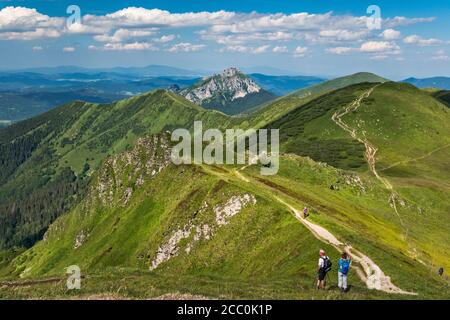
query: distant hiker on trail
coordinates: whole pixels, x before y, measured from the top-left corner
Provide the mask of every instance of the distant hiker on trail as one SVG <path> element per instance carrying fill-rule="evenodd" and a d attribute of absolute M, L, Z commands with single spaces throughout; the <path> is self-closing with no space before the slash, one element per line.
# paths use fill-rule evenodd
<path fill-rule="evenodd" d="M 442 266 L 440 269 L 439 267 L 438 274 L 439 276 L 443 276 L 444 270 L 444 269 Z"/>
<path fill-rule="evenodd" d="M 304 218 L 308 217 L 309 215 L 308 211 L 309 213 L 309 211 L 307 207 L 304 207 L 303 212 Z"/>
<path fill-rule="evenodd" d="M 317 289 L 325 289 L 326 285 L 326 281 L 325 279 L 326 275 L 331 269 L 332 264 L 328 256 L 327 257 L 325 251 L 321 249 L 319 252 L 320 257 L 319 258 L 317 272 L 318 274 Z"/>
<path fill-rule="evenodd" d="M 348 287 L 347 286 L 347 277 L 351 262 L 351 260 L 347 253 L 343 252 L 341 257 L 338 262 L 338 284 L 339 290 L 340 288 L 342 292 L 346 292 Z"/>

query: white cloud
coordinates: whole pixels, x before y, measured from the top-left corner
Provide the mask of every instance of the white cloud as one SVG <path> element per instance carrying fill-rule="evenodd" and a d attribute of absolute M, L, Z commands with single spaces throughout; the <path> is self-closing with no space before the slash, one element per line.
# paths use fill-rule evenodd
<path fill-rule="evenodd" d="M 308 48 L 306 47 L 297 46 L 295 50 L 294 51 L 294 57 L 304 57 L 306 54 L 308 50 Z"/>
<path fill-rule="evenodd" d="M 341 55 L 349 53 L 356 49 L 349 47 L 335 47 L 333 48 L 328 48 L 327 47 L 326 52 L 334 54 Z"/>
<path fill-rule="evenodd" d="M 276 42 L 293 40 L 297 37 L 294 33 L 288 32 L 274 32 L 260 33 L 260 32 L 244 34 L 211 34 L 204 30 L 199 32 L 202 40 L 214 41 L 219 44 L 230 46 L 238 45 L 242 45 L 246 44 L 250 42 Z"/>
<path fill-rule="evenodd" d="M 167 50 L 168 51 L 172 53 L 185 52 L 196 52 L 201 50 L 206 46 L 203 44 L 199 44 L 183 43 L 179 43 L 174 45 Z"/>
<path fill-rule="evenodd" d="M 65 47 L 63 48 L 63 52 L 67 52 L 67 53 L 71 52 L 75 52 L 76 50 L 76 48 L 71 46 L 67 47 Z"/>
<path fill-rule="evenodd" d="M 399 54 L 400 52 L 400 48 L 395 42 L 381 41 L 369 41 L 364 43 L 363 43 L 360 48 L 361 53 L 362 52 L 369 53 L 375 53 L 394 54 Z"/>
<path fill-rule="evenodd" d="M 384 60 L 388 58 L 388 56 L 386 55 L 375 55 L 369 58 L 372 60 Z"/>
<path fill-rule="evenodd" d="M 270 47 L 270 45 L 264 45 L 256 47 L 252 47 L 239 45 L 234 45 L 236 46 L 227 46 L 218 50 L 221 52 L 231 52 L 240 53 L 255 54 L 259 54 L 267 52 L 267 51 Z"/>
<path fill-rule="evenodd" d="M 265 53 L 270 47 L 270 45 L 265 45 L 261 46 L 254 48 L 253 53 L 256 54 Z"/>
<path fill-rule="evenodd" d="M 437 61 L 450 61 L 450 56 L 447 55 L 444 50 L 438 50 L 434 56 L 430 59 Z"/>
<path fill-rule="evenodd" d="M 403 41 L 408 44 L 415 44 L 421 46 L 428 46 L 437 45 L 443 43 L 443 41 L 438 39 L 431 38 L 429 39 L 425 39 L 418 35 L 413 35 L 405 37 Z"/>
<path fill-rule="evenodd" d="M 39 28 L 32 31 L 18 31 L 0 32 L 0 40 L 25 40 L 23 41 L 45 38 L 57 38 L 61 36 L 61 34 L 58 30 L 50 29 Z"/>
<path fill-rule="evenodd" d="M 32 50 L 35 51 L 42 51 L 43 49 L 43 47 L 41 46 L 33 46 Z"/>
<path fill-rule="evenodd" d="M 275 46 L 272 50 L 272 52 L 277 53 L 287 53 L 289 51 L 287 47 L 285 46 Z"/>
<path fill-rule="evenodd" d="M 239 45 L 236 45 L 232 46 L 228 46 L 224 48 L 220 49 L 220 52 L 234 52 L 245 53 L 249 53 L 251 50 L 251 48 L 245 46 Z"/>
<path fill-rule="evenodd" d="M 343 41 L 347 41 L 358 40 L 363 38 L 369 34 L 369 30 L 354 31 L 338 29 L 333 29 L 335 30 L 323 30 L 318 33 L 322 37 L 329 38 L 333 38 L 334 40 Z"/>
<path fill-rule="evenodd" d="M 61 36 L 61 31 L 63 28 L 65 19 L 61 18 L 56 18 L 41 14 L 37 10 L 23 7 L 15 7 L 9 6 L 0 10 L 0 40 L 32 40 L 42 38 L 53 38 Z"/>
<path fill-rule="evenodd" d="M 94 45 L 89 46 L 89 49 L 95 50 L 110 51 L 158 51 L 158 48 L 154 47 L 155 46 L 151 43 L 147 42 L 134 42 L 130 43 L 107 43 L 102 46 L 103 47 L 92 46 Z"/>
<path fill-rule="evenodd" d="M 147 37 L 155 34 L 156 32 L 155 30 L 151 29 L 124 29 L 122 28 L 117 30 L 111 35 L 104 34 L 102 35 L 98 35 L 94 36 L 94 39 L 101 42 L 123 42 L 128 40 L 131 39 L 143 37 Z"/>
<path fill-rule="evenodd" d="M 400 53 L 400 47 L 393 41 L 400 38 L 401 34 L 395 27 L 430 22 L 435 18 L 412 18 L 398 17 L 383 19 L 383 25 L 386 29 L 379 35 L 383 41 L 375 41 L 374 34 L 367 29 L 367 16 L 338 15 L 332 12 L 317 14 L 302 12 L 287 14 L 280 13 L 266 14 L 254 12 L 248 13 L 240 13 L 229 11 L 172 13 L 166 10 L 130 7 L 104 15 L 83 15 L 81 23 L 66 26 L 66 16 L 58 17 L 50 17 L 31 8 L 9 6 L 0 10 L 0 40 L 31 40 L 45 38 L 55 38 L 77 34 L 91 35 L 96 41 L 103 42 L 99 46 L 91 45 L 91 49 L 110 51 L 149 50 L 159 50 L 155 45 L 169 43 L 178 37 L 172 34 L 160 35 L 163 31 L 172 32 L 177 28 L 186 28 L 202 40 L 212 41 L 224 46 L 220 51 L 248 53 L 256 54 L 270 51 L 277 53 L 292 51 L 295 57 L 304 57 L 309 50 L 305 47 L 297 47 L 294 51 L 286 48 L 287 41 L 297 41 L 307 46 L 321 44 L 329 47 L 326 52 L 334 54 L 344 54 L 354 51 L 369 53 L 373 57 Z M 189 42 L 185 40 L 172 46 L 164 45 L 169 52 L 194 52 L 204 49 L 206 44 L 191 44 L 196 41 L 189 38 Z M 435 39 L 425 39 L 415 35 L 404 38 L 405 43 L 426 46 L 445 42 Z M 355 43 L 361 44 L 360 48 L 351 48 Z"/>
<path fill-rule="evenodd" d="M 387 40 L 394 40 L 398 39 L 401 35 L 401 32 L 398 31 L 393 29 L 386 29 L 379 35 L 382 37 Z"/>
<path fill-rule="evenodd" d="M 91 15 L 85 15 L 83 18 L 83 23 L 94 26 L 106 26 L 111 28 L 118 27 L 134 27 L 153 26 L 158 27 L 167 26 L 176 27 L 199 26 L 215 25 L 216 24 L 225 23 L 236 17 L 237 13 L 233 12 L 222 11 L 210 12 L 200 12 L 172 13 L 166 10 L 154 9 L 148 9 L 140 7 L 128 7 L 113 13 L 107 14 L 103 16 Z"/>
<path fill-rule="evenodd" d="M 169 35 L 164 35 L 159 38 L 153 40 L 156 42 L 161 43 L 167 43 L 173 41 L 176 37 L 175 35 L 171 34 Z"/>
<path fill-rule="evenodd" d="M 414 18 L 398 17 L 399 16 L 392 18 L 388 18 L 383 21 L 383 26 L 387 28 L 394 28 L 400 26 L 406 26 L 421 23 L 427 23 L 435 21 L 435 17 L 418 18 Z"/>

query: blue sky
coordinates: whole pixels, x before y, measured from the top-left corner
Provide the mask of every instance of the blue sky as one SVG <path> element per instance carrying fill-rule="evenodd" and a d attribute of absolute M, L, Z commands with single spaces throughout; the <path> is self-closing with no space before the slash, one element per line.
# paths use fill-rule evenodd
<path fill-rule="evenodd" d="M 438 75 L 450 76 L 450 7 L 448 1 L 395 1 L 285 0 L 200 0 L 142 1 L 44 0 L 28 1 L 0 0 L 0 69 L 15 69 L 44 66 L 75 65 L 90 67 L 141 66 L 152 64 L 162 64 L 196 70 L 218 71 L 229 66 L 236 66 L 241 68 L 268 67 L 291 73 L 326 76 L 330 77 L 361 71 L 370 71 L 395 80 L 410 76 L 423 77 Z M 67 7 L 74 4 L 81 9 L 81 19 L 67 25 Z M 378 26 L 366 11 L 371 4 L 380 7 L 381 19 Z"/>

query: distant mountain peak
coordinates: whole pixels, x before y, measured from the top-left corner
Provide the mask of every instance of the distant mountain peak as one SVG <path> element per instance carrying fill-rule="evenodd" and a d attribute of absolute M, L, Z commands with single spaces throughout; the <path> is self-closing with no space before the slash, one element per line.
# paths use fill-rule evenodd
<path fill-rule="evenodd" d="M 232 67 L 225 69 L 220 75 L 223 77 L 233 77 L 237 75 L 243 74 L 238 68 L 234 67 Z"/>
<path fill-rule="evenodd" d="M 198 104 L 202 104 L 211 100 L 216 100 L 219 104 L 224 105 L 237 99 L 245 97 L 250 94 L 258 93 L 262 90 L 260 86 L 249 77 L 244 74 L 238 69 L 234 67 L 230 67 L 218 74 L 205 78 L 199 83 L 189 88 L 180 91 L 180 94 L 191 101 Z"/>

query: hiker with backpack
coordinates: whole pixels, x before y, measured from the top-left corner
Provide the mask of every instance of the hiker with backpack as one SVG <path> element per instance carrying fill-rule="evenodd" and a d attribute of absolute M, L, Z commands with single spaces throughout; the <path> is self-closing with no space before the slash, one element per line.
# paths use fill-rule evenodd
<path fill-rule="evenodd" d="M 339 289 L 343 292 L 346 292 L 348 287 L 347 284 L 347 277 L 349 270 L 351 262 L 351 260 L 349 256 L 346 252 L 343 252 L 338 262 L 338 285 Z"/>
<path fill-rule="evenodd" d="M 303 217 L 306 218 L 309 216 L 309 209 L 305 206 L 303 210 Z"/>
<path fill-rule="evenodd" d="M 332 264 L 331 261 L 328 256 L 327 257 L 325 251 L 321 249 L 319 252 L 320 257 L 319 258 L 317 272 L 318 274 L 317 289 L 325 289 L 326 285 L 326 281 L 325 279 L 326 275 L 331 269 Z"/>

